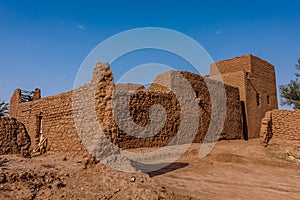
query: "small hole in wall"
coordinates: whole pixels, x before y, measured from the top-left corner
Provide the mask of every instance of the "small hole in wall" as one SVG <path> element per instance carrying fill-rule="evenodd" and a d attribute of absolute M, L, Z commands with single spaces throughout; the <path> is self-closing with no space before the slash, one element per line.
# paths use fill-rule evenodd
<path fill-rule="evenodd" d="M 250 77 L 249 72 L 246 72 L 245 75 L 246 79 L 250 79 Z"/>
<path fill-rule="evenodd" d="M 259 93 L 256 93 L 256 100 L 257 106 L 260 106 L 260 97 Z"/>
<path fill-rule="evenodd" d="M 268 94 L 267 96 L 267 103 L 269 106 L 270 102 L 270 98 Z"/>

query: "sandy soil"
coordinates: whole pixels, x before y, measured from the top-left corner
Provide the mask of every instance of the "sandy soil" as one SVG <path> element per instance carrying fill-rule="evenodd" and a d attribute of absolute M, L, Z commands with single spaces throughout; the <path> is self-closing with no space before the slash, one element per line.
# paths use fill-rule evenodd
<path fill-rule="evenodd" d="M 164 170 L 168 173 L 159 172 L 153 173 L 153 179 L 157 182 L 165 185 L 169 185 L 176 194 L 188 195 L 194 198 L 205 199 L 300 199 L 300 164 L 277 158 L 277 154 L 274 155 L 272 147 L 265 148 L 259 145 L 260 139 L 252 139 L 254 140 L 244 141 L 239 140 L 233 141 L 222 141 L 218 143 L 210 154 L 202 160 L 198 156 L 200 144 L 193 144 L 187 153 L 177 161 L 177 164 L 168 166 Z"/>
<path fill-rule="evenodd" d="M 174 163 L 160 170 L 148 174 L 140 173 L 124 173 L 109 168 L 99 163 L 95 164 L 91 158 L 65 157 L 61 155 L 53 155 L 41 156 L 29 159 L 14 155 L 0 156 L 0 199 L 300 199 L 300 164 L 280 159 L 272 152 L 272 148 L 265 148 L 259 145 L 259 139 L 246 141 L 224 141 L 218 142 L 213 151 L 204 159 L 200 159 L 198 155 L 200 144 L 192 144 L 187 153 Z M 135 151 L 145 151 L 145 149 L 136 149 Z M 154 147 L 146 150 L 155 150 Z M 134 182 L 129 181 L 134 177 Z"/>
<path fill-rule="evenodd" d="M 35 157 L 30 159 L 15 155 L 0 156 L 0 199 L 73 199 L 191 199 L 180 195 L 174 195 L 168 188 L 158 184 L 146 174 L 138 173 L 125 173 L 111 169 L 100 163 L 95 164 L 90 158 L 68 158 L 58 155 L 51 155 Z M 135 181 L 131 182 L 132 177 Z"/>

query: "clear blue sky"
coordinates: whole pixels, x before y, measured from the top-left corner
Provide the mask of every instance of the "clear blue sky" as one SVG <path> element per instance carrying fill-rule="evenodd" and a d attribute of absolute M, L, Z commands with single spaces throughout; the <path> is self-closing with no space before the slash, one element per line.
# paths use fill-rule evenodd
<path fill-rule="evenodd" d="M 193 38 L 201 44 L 216 61 L 250 53 L 260 57 L 272 63 L 276 68 L 278 85 L 288 83 L 290 79 L 294 78 L 295 64 L 300 54 L 300 5 L 299 1 L 169 1 L 111 1 L 28 1 L 0 0 L 0 65 L 1 71 L 0 98 L 8 101 L 15 88 L 20 88 L 28 90 L 32 90 L 37 87 L 42 88 L 42 96 L 48 96 L 72 89 L 77 71 L 87 54 L 99 43 L 110 36 L 129 29 L 149 26 L 170 28 L 181 32 Z M 149 56 L 158 54 L 149 51 Z M 132 64 L 128 58 L 127 65 Z M 145 61 L 153 61 L 152 58 Z"/>

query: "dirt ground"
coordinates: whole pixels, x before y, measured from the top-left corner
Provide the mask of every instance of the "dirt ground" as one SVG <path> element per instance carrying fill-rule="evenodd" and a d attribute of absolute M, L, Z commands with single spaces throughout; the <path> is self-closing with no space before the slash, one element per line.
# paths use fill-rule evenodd
<path fill-rule="evenodd" d="M 202 159 L 198 157 L 200 144 L 192 144 L 189 150 L 179 159 L 174 163 L 158 171 L 147 173 L 127 173 L 114 170 L 107 167 L 100 163 L 95 164 L 92 159 L 77 157 L 66 157 L 62 155 L 48 155 L 35 157 L 30 159 L 15 155 L 0 156 L 0 199 L 100 199 L 224 199 L 300 199 L 300 164 L 285 160 L 276 153 L 272 146 L 265 148 L 259 145 L 259 138 L 247 141 L 238 140 L 232 141 L 220 141 L 209 155 Z M 136 149 L 142 153 L 146 149 Z"/>
<path fill-rule="evenodd" d="M 199 159 L 198 155 L 200 144 L 193 144 L 187 154 L 177 161 L 178 164 L 173 166 L 173 169 L 166 168 L 167 173 L 154 176 L 153 179 L 157 182 L 164 185 L 169 185 L 176 194 L 186 195 L 200 199 L 282 199 L 300 199 L 300 163 L 295 163 L 277 157 L 278 154 L 274 154 L 275 150 L 272 146 L 265 148 L 259 145 L 260 139 L 254 139 L 247 141 L 238 140 L 232 141 L 219 141 L 211 153 L 203 159 Z"/>

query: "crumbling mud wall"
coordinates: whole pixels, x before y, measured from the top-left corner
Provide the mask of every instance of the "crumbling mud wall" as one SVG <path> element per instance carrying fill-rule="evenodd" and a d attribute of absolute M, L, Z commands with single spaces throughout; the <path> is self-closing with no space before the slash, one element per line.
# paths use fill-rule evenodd
<path fill-rule="evenodd" d="M 189 81 L 195 92 L 198 100 L 198 104 L 200 109 L 200 126 L 195 141 L 198 142 L 203 141 L 205 135 L 208 130 L 211 118 L 211 111 L 212 103 L 210 93 L 217 92 L 224 87 L 226 95 L 226 110 L 224 110 L 220 107 L 216 108 L 216 111 L 219 112 L 225 111 L 226 115 L 222 131 L 219 139 L 240 139 L 242 135 L 242 119 L 240 102 L 239 89 L 235 87 L 227 85 L 215 80 L 207 78 L 202 77 L 197 74 L 189 72 L 181 72 L 185 78 Z M 210 91 L 208 90 L 207 83 L 211 84 L 210 85 Z M 219 99 L 215 100 L 219 102 Z"/>
<path fill-rule="evenodd" d="M 271 134 L 272 136 L 269 142 L 269 145 L 278 148 L 286 150 L 292 150 L 296 152 L 300 152 L 300 131 L 299 133 L 300 127 L 300 110 L 280 110 L 274 109 L 271 113 Z M 262 121 L 262 127 L 261 131 L 263 131 L 263 127 L 265 122 L 268 118 L 268 116 L 266 116 Z"/>
<path fill-rule="evenodd" d="M 126 132 L 122 131 L 116 123 L 117 129 L 116 129 L 118 134 L 117 141 L 121 148 L 151 147 L 156 146 L 164 146 L 171 143 L 178 130 L 180 122 L 180 107 L 175 95 L 171 92 L 167 92 L 153 91 L 145 89 L 133 93 L 130 99 L 130 105 L 129 110 L 131 119 L 123 112 L 113 111 L 115 112 L 114 116 L 117 114 L 121 120 L 123 117 L 124 119 L 133 120 L 131 121 L 137 125 L 131 125 L 127 123 L 123 124 L 122 128 L 125 128 Z M 158 125 L 149 130 L 143 130 L 138 131 L 133 127 L 137 126 L 144 127 L 154 122 L 152 122 L 149 115 L 151 106 L 159 104 L 165 109 L 166 119 L 164 124 L 158 128 Z M 155 117 L 159 118 L 163 118 L 163 116 L 155 113 L 152 119 Z M 140 136 L 136 137 L 129 135 L 135 133 Z M 123 101 L 119 99 L 115 101 Z M 180 138 L 183 140 L 184 143 L 184 138 Z M 120 93 L 118 97 L 121 97 Z"/>
<path fill-rule="evenodd" d="M 261 140 L 261 144 L 266 147 L 273 136 L 272 125 L 272 111 L 267 111 L 265 114 L 265 115 L 261 122 L 260 133 Z"/>
<path fill-rule="evenodd" d="M 12 97 L 10 103 L 10 116 L 15 118 L 24 124 L 30 136 L 32 145 L 30 150 L 32 150 L 37 146 L 40 141 L 41 135 L 48 138 L 47 150 L 51 150 L 53 152 L 61 152 L 67 155 L 82 155 L 86 154 L 86 150 L 81 141 L 77 133 L 73 119 L 72 102 L 72 91 L 67 92 L 57 95 L 25 102 L 21 102 L 21 93 L 20 89 L 16 89 Z"/>
<path fill-rule="evenodd" d="M 103 127 L 104 132 L 114 143 L 119 145 L 119 147 L 124 148 L 148 147 L 155 146 L 163 146 L 171 143 L 178 131 L 181 120 L 181 108 L 175 94 L 169 89 L 161 85 L 154 82 L 149 89 L 143 89 L 139 86 L 133 86 L 128 90 L 124 90 L 124 86 L 120 87 L 116 86 L 117 90 L 117 94 L 113 94 L 114 84 L 113 73 L 108 67 L 98 84 L 96 95 L 96 104 L 97 116 L 99 121 Z M 200 114 L 198 131 L 193 142 L 201 142 L 204 138 L 210 122 L 211 110 L 210 95 L 203 77 L 193 73 L 187 72 L 180 72 L 189 82 L 196 94 L 198 101 L 198 105 L 194 109 L 199 110 Z M 226 111 L 226 116 L 223 130 L 219 139 L 240 139 L 242 134 L 242 123 L 240 101 L 238 88 L 226 85 L 225 88 L 227 98 Z M 133 125 L 129 123 L 122 124 L 122 130 L 119 126 L 121 122 L 115 122 L 116 115 L 125 121 L 131 120 L 140 127 L 145 127 L 151 123 L 150 116 L 150 107 L 157 104 L 161 105 L 165 109 L 166 119 L 164 126 L 158 130 L 151 129 L 153 132 L 148 132 L 142 129 L 136 137 L 126 133 L 135 132 Z M 123 112 L 121 107 L 115 106 L 126 104 L 127 101 L 129 105 L 130 116 Z M 210 80 L 215 85 L 215 89 L 221 85 L 218 81 Z M 180 138 L 180 140 L 175 143 L 183 143 L 188 140 L 185 138 Z M 169 77 L 168 74 L 163 73 L 158 76 L 165 77 Z M 123 131 L 124 125 L 127 132 Z M 143 136 L 151 135 L 151 137 L 143 137 Z M 129 95 L 130 99 L 125 100 Z M 183 94 L 186 91 L 182 90 Z"/>
<path fill-rule="evenodd" d="M 176 95 L 170 90 L 154 83 L 147 89 L 140 85 L 132 84 L 115 85 L 112 71 L 107 63 L 97 63 L 95 67 L 91 83 L 82 86 L 72 91 L 67 92 L 54 96 L 42 98 L 37 94 L 29 101 L 22 101 L 21 89 L 17 89 L 14 93 L 11 99 L 10 115 L 16 118 L 25 125 L 31 138 L 32 149 L 39 143 L 41 136 L 48 138 L 48 144 L 47 149 L 56 152 L 73 155 L 86 155 L 87 153 L 100 154 L 104 154 L 116 151 L 115 146 L 123 148 L 134 148 L 139 147 L 162 146 L 169 144 L 177 133 L 182 120 L 181 117 L 182 111 Z M 197 100 L 196 107 L 192 110 L 199 110 L 200 116 L 198 130 L 194 142 L 202 142 L 208 128 L 210 120 L 211 109 L 210 96 L 202 76 L 187 72 L 180 72 L 188 81 L 196 94 Z M 225 89 L 227 98 L 226 109 L 226 116 L 223 130 L 219 139 L 236 139 L 241 138 L 242 128 L 242 123 L 239 93 L 237 88 L 225 85 Z M 143 128 L 152 123 L 161 117 L 163 124 L 158 126 L 154 126 L 144 132 Z M 188 134 L 180 138 L 179 143 L 185 143 L 191 136 Z M 138 132 L 139 136 L 134 136 L 130 135 L 133 130 L 143 130 Z M 211 80 L 215 88 L 220 86 L 219 82 Z M 123 105 L 128 108 L 124 113 Z M 150 110 L 159 105 L 157 110 Z M 115 88 L 117 92 L 113 92 Z"/>
<path fill-rule="evenodd" d="M 24 156 L 29 156 L 29 150 L 31 142 L 28 134 L 24 125 L 20 122 L 13 118 L 4 117 L 0 117 L 0 155 L 7 154 L 20 154 Z"/>

